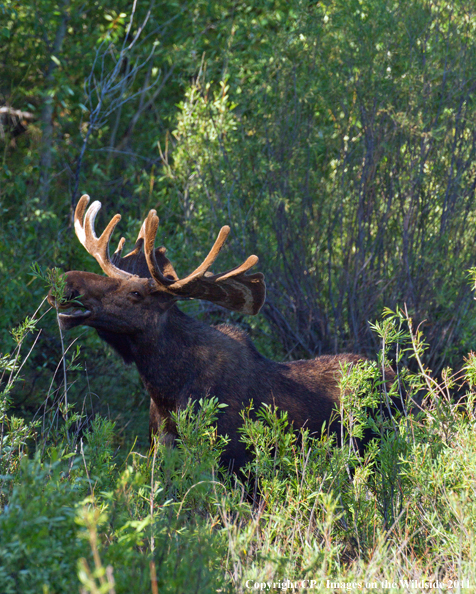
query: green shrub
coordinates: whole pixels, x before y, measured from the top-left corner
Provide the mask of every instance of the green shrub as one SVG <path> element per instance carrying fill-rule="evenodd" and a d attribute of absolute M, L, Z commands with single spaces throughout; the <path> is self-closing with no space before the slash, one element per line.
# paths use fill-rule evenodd
<path fill-rule="evenodd" d="M 77 538 L 76 507 L 80 499 L 82 490 L 78 479 L 72 480 L 68 477 L 69 464 L 66 458 L 58 457 L 55 461 L 56 453 L 50 461 L 42 464 L 38 458 L 31 460 L 25 457 L 21 462 L 18 478 L 0 516 L 0 591 L 6 593 L 70 592 L 77 589 L 76 560 L 87 552 L 85 544 Z"/>

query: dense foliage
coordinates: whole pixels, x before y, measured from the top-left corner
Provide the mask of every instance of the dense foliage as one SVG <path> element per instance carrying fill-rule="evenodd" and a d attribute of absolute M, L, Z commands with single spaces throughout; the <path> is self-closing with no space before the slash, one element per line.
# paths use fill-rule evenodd
<path fill-rule="evenodd" d="M 471 411 L 475 361 L 463 358 L 474 348 L 476 325 L 468 269 L 476 265 L 474 234 L 476 173 L 476 9 L 473 2 L 432 0 L 270 0 L 118 1 L 107 4 L 92 0 L 0 0 L 0 279 L 1 434 L 0 449 L 0 592 L 13 592 L 112 591 L 122 592 L 171 591 L 247 591 L 246 581 L 341 578 L 351 582 L 444 577 L 448 580 L 474 576 L 474 419 Z M 230 320 L 248 330 L 261 352 L 273 358 L 292 359 L 348 350 L 376 357 L 380 349 L 398 359 L 413 393 L 429 405 L 421 417 L 396 419 L 379 448 L 358 459 L 349 441 L 337 449 L 329 438 L 295 440 L 284 418 L 269 410 L 244 423 L 247 443 L 256 450 L 253 493 L 261 495 L 257 504 L 245 499 L 241 485 L 216 473 L 220 447 L 210 427 L 220 410 L 204 401 L 201 418 L 184 412 L 182 446 L 172 454 L 159 449 L 147 458 L 147 400 L 134 369 L 126 368 L 92 332 L 81 329 L 64 338 L 43 300 L 49 283 L 61 283 L 61 269 L 100 270 L 73 235 L 71 213 L 82 192 L 102 201 L 99 226 L 117 212 L 122 214 L 121 232 L 131 247 L 145 214 L 154 207 L 161 218 L 159 237 L 180 274 L 190 272 L 208 250 L 221 224 L 233 227 L 228 247 L 217 264 L 223 271 L 255 252 L 267 281 L 268 299 L 258 319 L 246 319 L 204 303 L 185 304 L 190 311 L 211 323 Z M 354 398 L 344 404 L 351 434 L 369 421 L 358 403 L 376 399 L 376 371 L 371 366 L 343 379 Z M 460 385 L 445 367 L 465 368 L 469 406 L 463 411 L 448 398 Z M 374 326 L 386 306 L 399 313 Z"/>
<path fill-rule="evenodd" d="M 455 376 L 447 369 L 440 385 L 421 362 L 425 355 L 421 336 L 404 313 L 386 311 L 383 320 L 373 328 L 382 346 L 378 363 L 368 362 L 358 367 L 342 369 L 342 387 L 346 394 L 338 413 L 346 431 L 339 446 L 323 427 L 322 436 L 295 435 L 285 413 L 267 408 L 243 411 L 242 439 L 254 455 L 240 478 L 223 474 L 217 463 L 227 439 L 216 434 L 214 424 L 219 414 L 226 414 L 215 397 L 192 404 L 175 416 L 180 437 L 174 451 L 157 443 L 147 456 L 133 449 L 119 454 L 112 451 L 116 432 L 113 422 L 97 416 L 85 430 L 83 416 L 62 401 L 62 421 L 56 426 L 54 413 L 46 413 L 42 422 L 25 423 L 14 417 L 9 409 L 8 390 L 17 380 L 26 333 L 34 331 L 34 320 L 17 330 L 18 347 L 11 358 L 2 360 L 6 390 L 3 395 L 0 461 L 0 591 L 10 594 L 32 592 L 132 593 L 245 592 L 255 589 L 324 592 L 352 589 L 371 591 L 407 592 L 426 586 L 407 586 L 406 582 L 439 584 L 444 589 L 470 588 L 475 576 L 475 518 L 476 451 L 474 406 L 476 399 L 476 360 L 473 354 L 466 363 L 463 375 Z M 388 399 L 403 393 L 403 385 L 410 397 L 425 396 L 412 414 L 407 400 L 402 413 L 383 417 L 377 411 Z M 389 350 L 398 346 L 397 377 L 392 387 L 382 382 L 381 371 L 387 364 Z M 449 395 L 455 381 L 467 381 L 464 404 L 455 404 Z M 418 374 L 399 366 L 405 350 L 418 360 Z M 370 428 L 375 437 L 360 456 L 357 439 Z M 35 445 L 35 456 L 27 456 L 27 442 Z"/>

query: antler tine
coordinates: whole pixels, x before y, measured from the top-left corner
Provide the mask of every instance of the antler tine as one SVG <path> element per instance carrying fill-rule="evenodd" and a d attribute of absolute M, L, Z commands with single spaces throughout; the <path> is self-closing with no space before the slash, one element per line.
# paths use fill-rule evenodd
<path fill-rule="evenodd" d="M 76 206 L 74 218 L 74 224 L 75 232 L 81 244 L 86 248 L 86 236 L 83 224 L 84 216 L 87 206 L 90 200 L 89 195 L 84 194 L 86 195 L 82 195 Z"/>
<path fill-rule="evenodd" d="M 145 227 L 146 221 L 145 219 L 141 226 L 140 231 L 136 240 L 134 248 L 126 257 L 131 255 L 135 255 L 139 253 L 142 249 L 144 243 L 145 237 Z"/>
<path fill-rule="evenodd" d="M 225 226 L 221 230 L 211 250 L 200 266 L 188 276 L 175 282 L 167 287 L 168 292 L 174 294 L 179 298 L 185 298 L 189 297 L 208 300 L 231 310 L 253 315 L 257 314 L 264 302 L 266 293 L 263 274 L 259 273 L 249 275 L 244 274 L 258 262 L 258 257 L 254 255 L 249 256 L 242 264 L 228 271 L 214 275 L 207 272 L 217 257 L 230 231 L 229 227 Z"/>
<path fill-rule="evenodd" d="M 233 277 L 243 274 L 258 263 L 259 259 L 256 255 L 250 255 L 241 265 L 234 268 L 224 273 L 218 274 L 208 278 L 210 280 L 214 280 L 218 283 L 226 280 Z"/>
<path fill-rule="evenodd" d="M 111 261 L 114 266 L 116 266 L 116 264 L 120 262 L 125 242 L 125 238 L 123 236 L 118 243 L 118 245 L 111 258 Z"/>
<path fill-rule="evenodd" d="M 154 247 L 155 240 L 159 224 L 159 219 L 155 210 L 150 210 L 150 211 L 141 228 L 137 242 L 142 239 L 144 243 L 144 251 L 150 274 L 156 283 L 163 288 L 167 288 L 175 282 L 175 280 L 168 278 L 164 275 L 157 262 Z"/>
<path fill-rule="evenodd" d="M 143 222 L 133 250 L 128 253 L 125 257 L 133 256 L 137 256 L 141 251 L 144 243 L 145 231 L 145 220 Z M 120 257 L 122 250 L 123 244 L 117 247 L 116 253 L 118 252 Z"/>
<path fill-rule="evenodd" d="M 214 244 L 209 253 L 200 265 L 193 272 L 183 279 L 178 280 L 174 284 L 170 286 L 170 290 L 179 289 L 183 287 L 193 280 L 204 276 L 204 275 L 214 262 L 222 248 L 230 231 L 230 227 L 226 225 L 222 227 Z"/>
<path fill-rule="evenodd" d="M 147 217 L 142 224 L 137 238 L 136 243 L 140 240 L 143 239 L 141 240 L 145 241 L 145 232 Z M 152 211 L 156 214 L 156 210 Z M 155 241 L 155 236 L 154 239 Z"/>
<path fill-rule="evenodd" d="M 117 247 L 114 253 L 114 256 L 120 258 L 122 253 L 125 242 L 125 238 L 123 237 L 122 237 L 119 242 Z"/>
<path fill-rule="evenodd" d="M 97 200 L 85 211 L 90 199 L 88 195 L 83 195 L 80 199 L 76 208 L 74 220 L 74 225 L 76 234 L 81 243 L 85 248 L 97 261 L 104 272 L 110 277 L 123 278 L 130 278 L 132 275 L 116 267 L 111 261 L 109 254 L 109 241 L 115 227 L 121 218 L 120 214 L 116 214 L 111 220 L 99 238 L 95 235 L 94 225 L 97 214 L 101 207 L 101 203 Z M 122 250 L 124 242 L 121 239 L 117 251 Z"/>

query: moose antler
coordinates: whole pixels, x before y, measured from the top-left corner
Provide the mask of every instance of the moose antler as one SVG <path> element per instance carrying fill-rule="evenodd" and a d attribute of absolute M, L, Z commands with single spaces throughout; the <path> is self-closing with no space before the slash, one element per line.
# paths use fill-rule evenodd
<path fill-rule="evenodd" d="M 146 277 L 151 276 L 148 263 L 143 250 L 145 238 L 145 233 L 147 218 L 142 225 L 133 250 L 122 259 L 121 255 L 125 241 L 122 237 L 117 248 L 112 258 L 112 262 L 120 268 L 139 276 Z M 171 263 L 165 255 L 166 247 L 157 247 L 152 256 L 158 269 L 163 272 L 161 285 L 166 285 L 179 279 Z"/>
<path fill-rule="evenodd" d="M 225 242 L 230 230 L 229 226 L 222 227 L 214 244 L 209 253 L 200 265 L 190 274 L 184 278 L 173 281 L 165 277 L 156 260 L 156 252 L 154 246 L 159 220 L 155 210 L 151 210 L 143 226 L 144 232 L 144 251 L 151 276 L 158 285 L 180 298 L 191 298 L 207 300 L 232 310 L 253 315 L 258 313 L 265 300 L 265 291 L 264 276 L 261 272 L 250 275 L 244 274 L 258 262 L 258 257 L 254 255 L 248 257 L 241 265 L 226 272 L 215 275 L 208 272 L 218 255 Z"/>
<path fill-rule="evenodd" d="M 95 234 L 94 225 L 97 214 L 101 207 L 101 203 L 95 200 L 86 211 L 90 199 L 88 195 L 83 195 L 78 202 L 75 212 L 74 225 L 76 234 L 81 243 L 85 248 L 98 262 L 104 272 L 111 277 L 127 279 L 133 276 L 149 277 L 149 270 L 142 249 L 144 241 L 144 221 L 134 249 L 122 259 L 121 255 L 126 240 L 122 236 L 117 248 L 111 258 L 109 251 L 109 242 L 115 227 L 122 217 L 118 214 L 115 215 L 99 238 Z M 165 247 L 155 249 L 156 257 L 165 275 L 172 280 L 165 279 L 169 282 L 174 282 L 178 277 L 169 261 L 165 256 Z"/>
<path fill-rule="evenodd" d="M 226 272 L 214 275 L 208 271 L 216 259 L 230 231 L 228 226 L 222 227 L 214 244 L 209 253 L 200 265 L 190 274 L 182 279 L 178 277 L 172 265 L 165 256 L 165 247 L 154 248 L 159 221 L 155 210 L 151 210 L 141 227 L 134 250 L 122 259 L 121 255 L 125 241 L 122 237 L 111 260 L 109 253 L 109 243 L 111 235 L 121 217 L 118 213 L 113 217 L 99 238 L 95 235 L 94 222 L 101 205 L 100 201 L 95 201 L 85 213 L 90 197 L 83 194 L 76 207 L 74 227 L 79 240 L 89 253 L 95 257 L 102 269 L 110 277 L 129 278 L 135 275 L 146 277 L 150 275 L 158 289 L 180 298 L 191 298 L 207 300 L 232 310 L 254 315 L 259 311 L 265 300 L 265 291 L 264 276 L 260 273 L 244 274 L 259 261 L 256 255 L 249 256 L 241 265 Z"/>
<path fill-rule="evenodd" d="M 133 275 L 117 267 L 111 260 L 109 254 L 109 242 L 114 229 L 121 218 L 121 214 L 116 214 L 111 220 L 99 238 L 96 236 L 94 225 L 97 214 L 101 207 L 101 202 L 97 201 L 93 202 L 85 214 L 86 209 L 91 197 L 87 195 L 83 195 L 78 202 L 75 212 L 74 221 L 74 226 L 77 237 L 86 250 L 96 259 L 102 269 L 108 276 L 118 278 L 129 278 Z M 119 243 L 117 251 L 121 251 L 125 241 L 123 237 Z"/>

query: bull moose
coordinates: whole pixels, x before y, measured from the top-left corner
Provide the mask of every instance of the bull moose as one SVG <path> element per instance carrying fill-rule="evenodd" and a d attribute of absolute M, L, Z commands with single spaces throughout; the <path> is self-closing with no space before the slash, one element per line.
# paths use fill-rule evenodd
<path fill-rule="evenodd" d="M 238 430 L 242 422 L 239 412 L 252 401 L 256 409 L 265 404 L 273 405 L 287 413 L 296 430 L 305 426 L 312 433 L 320 434 L 324 423 L 329 423 L 340 397 L 339 380 L 342 363 L 354 363 L 360 359 L 355 354 L 325 355 L 314 359 L 280 363 L 270 360 L 259 353 L 246 333 L 238 328 L 227 324 L 211 327 L 183 313 L 177 306 L 177 300 L 188 298 L 202 299 L 244 314 L 257 315 L 264 302 L 266 293 L 263 273 L 246 273 L 259 261 L 255 255 L 249 256 L 240 266 L 218 274 L 208 272 L 223 246 L 231 228 L 223 226 L 212 248 L 201 264 L 188 276 L 179 278 L 162 247 L 154 247 L 159 221 L 155 210 L 150 211 L 142 226 L 134 249 L 122 258 L 124 238 L 120 240 L 117 250 L 110 257 L 109 240 L 121 216 L 116 214 L 98 239 L 93 226 L 102 203 L 96 201 L 87 209 L 90 197 L 84 194 L 77 204 L 74 220 L 75 232 L 81 243 L 96 260 L 107 276 L 81 271 L 66 272 L 65 299 L 57 302 L 50 291 L 49 302 L 64 311 L 58 316 L 63 330 L 82 325 L 95 328 L 101 338 L 113 347 L 126 363 L 135 363 L 150 397 L 150 433 L 154 434 L 163 423 L 165 432 L 163 440 L 172 444 L 178 434 L 171 413 L 185 406 L 190 399 L 197 400 L 205 396 L 216 396 L 219 402 L 227 405 L 217 422 L 217 432 L 230 438 L 222 463 L 235 470 L 242 467 L 248 458 Z"/>

